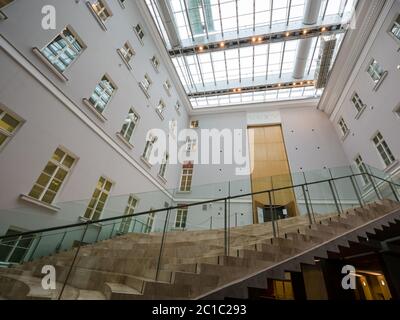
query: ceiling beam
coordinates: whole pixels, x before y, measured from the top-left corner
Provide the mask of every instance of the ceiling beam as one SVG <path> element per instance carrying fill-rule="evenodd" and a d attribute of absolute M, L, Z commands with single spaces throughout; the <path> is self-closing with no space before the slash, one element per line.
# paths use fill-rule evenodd
<path fill-rule="evenodd" d="M 183 54 L 188 55 L 198 53 L 212 52 L 230 49 L 240 48 L 278 42 L 318 37 L 322 35 L 328 35 L 342 33 L 346 32 L 347 28 L 347 25 L 343 25 L 339 23 L 331 24 L 308 27 L 306 33 L 304 33 L 304 28 L 289 30 L 273 33 L 266 35 L 266 34 L 229 40 L 230 41 L 224 41 L 224 46 L 221 48 L 221 42 L 212 42 L 205 45 L 197 46 L 190 46 L 181 48 L 177 48 L 169 50 L 169 54 L 175 57 Z"/>
<path fill-rule="evenodd" d="M 260 85 L 250 86 L 245 86 L 238 88 L 226 88 L 214 90 L 204 91 L 196 93 L 192 93 L 188 94 L 188 98 L 197 98 L 215 96 L 234 94 L 238 94 L 254 92 L 274 90 L 299 88 L 314 87 L 314 81 L 305 79 L 307 80 L 300 80 L 296 82 L 291 81 L 289 82 L 273 83 Z"/>

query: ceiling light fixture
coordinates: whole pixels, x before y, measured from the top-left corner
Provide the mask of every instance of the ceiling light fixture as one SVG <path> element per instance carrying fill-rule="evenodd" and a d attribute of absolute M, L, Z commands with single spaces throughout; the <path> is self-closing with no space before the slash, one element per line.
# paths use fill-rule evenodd
<path fill-rule="evenodd" d="M 203 51 L 204 49 L 203 45 L 202 47 L 201 45 L 198 49 L 200 50 L 198 51 Z"/>
<path fill-rule="evenodd" d="M 258 39 L 259 42 L 262 42 L 263 40 L 262 36 L 261 38 L 260 36 Z"/>
<path fill-rule="evenodd" d="M 323 32 L 325 32 L 327 30 L 326 27 L 324 27 L 320 30 Z"/>
<path fill-rule="evenodd" d="M 285 36 L 286 35 L 287 38 L 290 34 L 290 32 L 286 32 Z"/>
<path fill-rule="evenodd" d="M 221 48 L 225 47 L 225 43 L 223 42 L 221 42 L 220 45 Z"/>
<path fill-rule="evenodd" d="M 307 34 L 308 31 L 306 30 L 307 29 L 303 30 L 303 33 L 304 35 Z"/>
<path fill-rule="evenodd" d="M 256 42 L 257 40 L 254 36 L 252 39 L 252 42 Z"/>

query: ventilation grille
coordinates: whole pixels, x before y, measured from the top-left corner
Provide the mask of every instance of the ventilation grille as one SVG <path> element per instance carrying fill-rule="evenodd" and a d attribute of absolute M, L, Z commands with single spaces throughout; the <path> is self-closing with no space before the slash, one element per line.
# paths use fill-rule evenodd
<path fill-rule="evenodd" d="M 337 41 L 336 36 L 333 36 L 322 38 L 320 52 L 318 60 L 317 65 L 315 76 L 315 88 L 318 89 L 325 88 L 328 80 L 330 68 L 332 63 L 334 53 Z"/>

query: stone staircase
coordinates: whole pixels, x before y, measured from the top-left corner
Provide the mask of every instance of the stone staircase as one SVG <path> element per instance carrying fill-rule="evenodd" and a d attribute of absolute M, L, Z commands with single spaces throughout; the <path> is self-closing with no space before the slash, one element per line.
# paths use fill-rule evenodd
<path fill-rule="evenodd" d="M 231 295 L 229 291 L 239 287 L 244 293 L 249 286 L 266 286 L 266 274 L 271 278 L 285 278 L 285 271 L 300 271 L 302 263 L 313 263 L 316 256 L 325 257 L 328 251 L 333 251 L 367 232 L 372 232 L 377 225 L 400 215 L 400 204 L 389 200 L 383 200 L 355 209 L 348 210 L 343 215 L 316 215 L 317 224 L 309 225 L 308 217 L 302 216 L 278 221 L 279 238 L 273 238 L 273 232 L 271 223 L 234 228 L 230 230 L 230 245 L 229 256 L 224 255 L 224 230 L 176 232 L 168 233 L 164 243 L 162 259 L 158 260 L 162 235 L 158 234 L 129 234 L 82 247 L 79 252 L 61 299 L 75 300 L 84 299 L 117 299 L 122 300 L 223 298 Z M 7 299 L 57 299 L 68 273 L 77 248 L 6 269 L 0 269 L 0 297 Z M 57 282 L 57 290 L 43 290 L 41 284 L 43 276 L 41 272 L 44 265 L 52 265 L 56 268 Z M 161 265 L 156 282 L 157 265 Z"/>

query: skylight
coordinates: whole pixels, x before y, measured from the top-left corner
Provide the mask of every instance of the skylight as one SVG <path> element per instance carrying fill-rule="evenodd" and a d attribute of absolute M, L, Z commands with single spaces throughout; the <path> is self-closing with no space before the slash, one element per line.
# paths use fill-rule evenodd
<path fill-rule="evenodd" d="M 317 23 L 311 26 L 303 24 L 306 0 L 168 0 L 164 1 L 146 0 L 147 5 L 161 34 L 179 77 L 194 108 L 212 107 L 270 101 L 312 98 L 320 96 L 323 90 L 314 88 L 315 73 L 320 55 L 321 38 L 329 35 L 335 35 L 337 40 L 334 57 L 337 53 L 354 9 L 355 0 L 322 0 Z M 293 74 L 300 42 L 305 38 L 312 39 L 303 78 L 294 80 Z"/>

